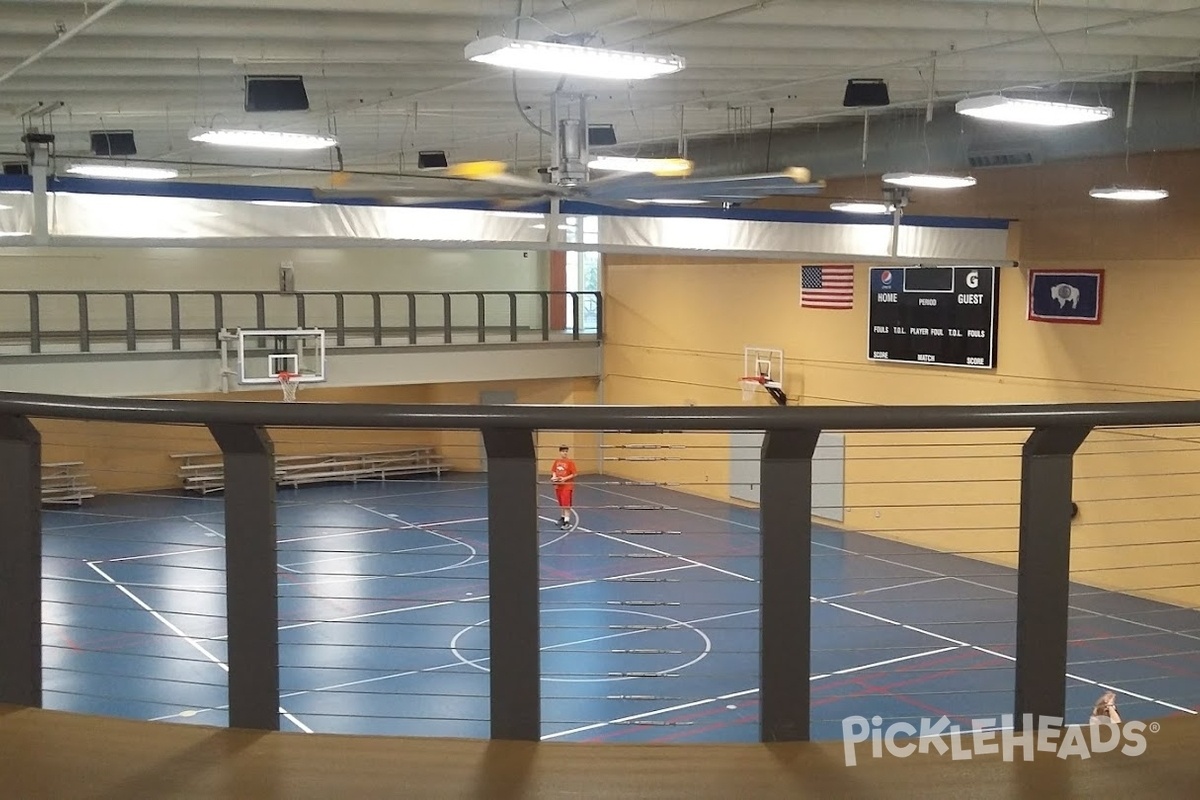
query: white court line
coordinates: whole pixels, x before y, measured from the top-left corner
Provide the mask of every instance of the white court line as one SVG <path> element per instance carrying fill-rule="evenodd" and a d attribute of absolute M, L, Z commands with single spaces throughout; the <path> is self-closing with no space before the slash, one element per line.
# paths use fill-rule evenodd
<path fill-rule="evenodd" d="M 759 692 L 759 687 L 659 709 L 627 716 L 609 721 L 590 724 L 541 736 L 543 741 L 562 737 L 613 725 L 625 723 L 712 703 L 749 695 Z M 941 649 L 908 655 L 825 674 L 810 676 L 810 682 L 834 676 L 888 665 L 903 661 L 932 656 L 958 649 L 957 647 L 947 647 Z"/>
<path fill-rule="evenodd" d="M 144 610 L 151 614 L 154 618 L 215 664 L 225 672 L 229 673 L 229 667 L 206 648 L 175 625 L 124 586 L 117 582 L 95 564 L 90 563 L 87 565 Z M 313 733 L 312 729 L 303 723 L 280 705 L 278 710 L 286 718 L 306 733 Z"/>
<path fill-rule="evenodd" d="M 608 539 L 626 544 L 630 546 L 686 562 L 695 566 L 701 567 L 728 575 L 748 582 L 757 582 L 756 579 L 682 556 L 678 555 L 636 542 L 629 541 L 613 535 L 599 532 L 578 525 L 575 530 L 596 535 Z M 550 521 L 555 521 L 545 517 L 538 518 Z"/>
<path fill-rule="evenodd" d="M 922 628 L 836 603 L 817 600 L 834 608 L 896 626 L 961 646 L 970 648 L 979 652 L 1011 662 L 1015 662 L 1017 658 L 990 649 L 929 631 Z M 1169 708 L 1195 715 L 1200 712 L 1168 702 L 1112 685 L 1086 678 L 1067 672 L 1066 678 L 1097 686 Z"/>
<path fill-rule="evenodd" d="M 909 625 L 894 619 L 889 619 L 884 616 L 867 612 L 825 600 L 821 600 L 820 597 L 811 597 L 814 601 L 826 604 L 831 607 L 840 609 L 853 614 L 859 614 L 878 621 L 885 622 L 889 625 L 898 625 L 916 633 L 922 633 L 928 636 L 968 648 L 982 652 L 987 655 L 994 656 L 1005 661 L 1016 661 L 1016 656 L 1009 656 L 969 642 L 961 642 L 961 640 L 935 633 L 913 625 Z M 1187 714 L 1198 715 L 1200 712 L 1193 709 L 1185 708 L 1181 705 L 1177 705 L 1142 694 L 1102 682 L 1068 672 L 1066 674 L 1067 678 L 1100 687 L 1110 691 L 1120 692 L 1129 696 L 1144 700 L 1148 703 L 1153 703 L 1158 705 L 1162 705 L 1166 708 L 1187 712 Z M 952 578 L 962 580 L 951 575 L 944 575 L 944 573 L 933 570 L 927 570 L 920 567 L 889 560 L 862 553 L 858 553 L 845 548 L 826 545 L 822 542 L 814 541 L 814 545 L 818 545 L 860 557 L 880 561 L 881 563 L 905 567 L 908 569 L 926 573 L 926 575 L 933 575 L 939 578 Z M 758 530 L 754 525 L 750 525 L 718 517 L 714 517 L 698 511 L 691 511 L 687 509 L 678 509 L 686 513 L 690 513 L 699 517 L 706 517 L 715 521 L 729 523 L 754 530 Z M 617 495 L 620 497 L 628 498 L 632 500 L 639 500 L 643 498 L 632 497 L 632 495 L 612 491 L 612 489 L 599 489 L 599 491 Z M 1111 619 L 1120 620 L 1133 625 L 1138 625 L 1138 623 L 1131 620 L 1122 619 L 1117 616 L 1110 616 Z M 987 584 L 977 583 L 970 581 L 965 582 L 987 589 L 995 589 Z M 1085 608 L 1078 608 L 1071 606 L 1076 610 L 1084 610 L 1084 612 L 1093 613 L 1102 616 L 1109 616 L 1108 614 L 1100 614 Z M 1000 589 L 996 591 L 1004 591 L 1004 593 L 1015 594 L 1012 590 Z M 1181 634 L 1181 636 L 1188 636 L 1188 634 Z M 716 569 L 716 567 L 710 567 L 710 569 Z M 1191 638 L 1200 638 L 1200 637 L 1188 637 Z M 1155 627 L 1153 626 L 1147 625 L 1147 627 Z M 597 534 L 603 536 L 606 534 Z"/>
<path fill-rule="evenodd" d="M 461 541 L 448 542 L 443 543 L 383 552 L 355 552 L 324 558 L 288 562 L 293 566 L 302 565 L 319 564 L 357 559 L 365 557 L 377 557 L 385 555 L 392 555 L 437 549 L 464 545 Z M 289 565 L 279 564 L 286 569 L 290 569 Z M 302 572 L 299 570 L 290 570 L 296 572 Z"/>
<path fill-rule="evenodd" d="M 418 610 L 448 606 L 453 604 L 484 601 L 490 599 L 490 594 L 436 602 L 413 606 L 403 607 L 321 620 L 313 620 L 281 626 L 280 631 L 333 623 L 350 621 Z M 697 565 L 685 565 L 594 579 L 587 579 L 539 587 L 539 591 L 572 587 L 625 578 L 639 577 L 692 568 Z"/>
<path fill-rule="evenodd" d="M 846 668 L 828 673 L 811 676 L 811 680 L 818 680 L 830 677 L 858 672 L 915 659 L 937 655 L 959 649 L 959 646 L 951 646 L 934 650 L 911 654 L 868 664 Z"/>
<path fill-rule="evenodd" d="M 855 609 L 842 605 L 813 597 L 812 600 L 823 603 L 835 608 L 875 619 L 885 623 L 902 627 L 906 629 L 961 646 L 968 647 L 983 653 L 1009 661 L 1015 662 L 1016 658 L 979 646 L 945 636 L 914 626 L 884 617 Z M 1184 707 L 1112 685 L 1066 672 L 1065 677 L 1085 683 L 1121 693 L 1139 699 L 1193 715 L 1200 714 L 1197 710 Z M 935 571 L 852 551 L 847 549 L 821 543 L 814 540 L 814 544 L 847 553 L 910 569 L 943 578 L 957 579 L 954 576 Z M 723 522 L 757 530 L 757 527 L 681 508 L 680 511 Z M 1136 622 L 1071 606 L 1071 608 L 1092 613 L 1137 625 Z M 609 493 L 637 500 L 643 499 L 605 489 L 598 489 Z M 981 584 L 976 584 L 970 581 L 964 581 L 985 588 L 996 588 Z M 1009 590 L 997 590 L 1014 594 Z M 1147 625 L 1146 627 L 1156 627 Z"/>
<path fill-rule="evenodd" d="M 425 673 L 445 670 L 458 666 L 481 664 L 490 660 L 490 656 L 475 659 L 459 660 L 449 663 L 425 668 L 324 686 L 313 689 L 290 692 L 282 695 L 282 699 L 287 699 L 308 694 L 331 691 Z M 759 610 L 755 608 L 726 614 L 684 621 L 678 621 L 651 629 L 639 629 L 544 646 L 539 649 L 544 651 L 655 631 L 682 627 L 755 613 Z M 158 721 L 178 717 L 177 713 L 149 720 Z M 228 706 L 222 706 L 211 709 L 203 709 L 200 711 L 222 710 Z M 686 569 L 692 567 L 678 567 L 672 569 Z"/>
<path fill-rule="evenodd" d="M 887 591 L 932 583 L 949 579 L 945 577 L 932 578 L 919 580 L 893 585 L 879 587 L 826 597 L 821 599 L 824 602 L 834 600 L 863 596 L 869 594 Z"/>
<path fill-rule="evenodd" d="M 224 548 L 212 546 L 214 547 L 205 547 L 183 550 L 171 551 L 99 560 L 86 562 L 90 564 L 116 563 L 162 557 L 167 557 L 181 555 L 216 551 Z"/>

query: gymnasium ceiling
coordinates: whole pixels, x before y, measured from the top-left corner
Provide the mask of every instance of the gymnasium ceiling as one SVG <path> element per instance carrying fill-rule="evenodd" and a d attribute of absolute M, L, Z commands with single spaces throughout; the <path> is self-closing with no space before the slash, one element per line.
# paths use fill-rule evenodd
<path fill-rule="evenodd" d="M 530 123 L 548 120 L 549 96 L 559 79 L 518 75 L 512 72 L 464 60 L 463 47 L 475 37 L 498 33 L 525 38 L 582 33 L 596 46 L 679 54 L 688 67 L 675 75 L 633 83 L 568 80 L 564 89 L 591 92 L 590 122 L 614 124 L 622 154 L 676 152 L 682 133 L 701 171 L 737 171 L 760 159 L 768 128 L 778 159 L 846 173 L 859 166 L 864 112 L 841 106 L 848 78 L 884 78 L 890 88 L 891 108 L 872 110 L 871 136 L 919 142 L 930 161 L 963 160 L 964 121 L 953 113 L 953 102 L 971 94 L 1034 86 L 1087 102 L 1101 97 L 1122 108 L 1109 124 L 1108 149 L 1128 148 L 1124 111 L 1131 71 L 1138 70 L 1135 149 L 1198 145 L 1195 82 L 1200 65 L 1200 3 L 1177 0 L 653 0 L 114 0 L 106 3 L 0 1 L 0 151 L 19 152 L 22 131 L 32 124 L 55 133 L 58 155 L 87 154 L 89 130 L 134 130 L 140 158 L 235 165 L 189 169 L 188 174 L 209 179 L 268 182 L 281 166 L 332 167 L 330 155 L 249 155 L 189 142 L 189 129 L 215 124 L 337 134 L 348 169 L 413 170 L 418 149 L 445 149 L 451 161 L 498 159 L 527 170 L 546 163 L 549 143 Z M 247 114 L 242 107 L 245 75 L 302 74 L 312 106 L 307 113 Z M 926 109 L 933 99 L 940 150 L 930 155 Z M 32 107 L 63 104 L 46 116 L 26 114 Z"/>

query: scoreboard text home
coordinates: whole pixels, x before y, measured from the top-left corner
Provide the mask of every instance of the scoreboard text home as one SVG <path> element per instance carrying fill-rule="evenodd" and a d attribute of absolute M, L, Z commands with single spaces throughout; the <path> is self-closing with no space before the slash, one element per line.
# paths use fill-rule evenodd
<path fill-rule="evenodd" d="M 996 354 L 997 272 L 995 267 L 871 268 L 870 273 L 869 323 L 869 359 L 876 360 L 989 369 L 994 367 Z"/>

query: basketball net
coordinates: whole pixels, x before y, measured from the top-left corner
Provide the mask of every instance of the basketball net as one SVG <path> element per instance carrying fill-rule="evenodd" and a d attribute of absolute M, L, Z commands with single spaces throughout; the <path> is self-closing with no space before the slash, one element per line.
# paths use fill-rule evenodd
<path fill-rule="evenodd" d="M 755 393 L 766 383 L 766 378 L 761 376 L 748 376 L 741 379 L 740 383 L 742 390 L 742 402 L 747 403 L 754 401 Z"/>
<path fill-rule="evenodd" d="M 277 375 L 285 402 L 295 402 L 299 383 L 297 379 L 299 375 L 285 371 L 277 373 Z"/>

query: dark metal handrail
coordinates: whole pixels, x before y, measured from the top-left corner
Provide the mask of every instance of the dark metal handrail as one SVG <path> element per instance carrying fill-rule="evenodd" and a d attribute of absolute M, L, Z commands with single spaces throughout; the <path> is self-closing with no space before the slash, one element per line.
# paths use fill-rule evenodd
<path fill-rule="evenodd" d="M 966 406 L 821 407 L 729 406 L 701 407 L 594 405 L 459 406 L 455 405 L 313 404 L 77 397 L 0 391 L 0 414 L 134 422 L 197 424 L 241 424 L 274 427 L 381 427 L 459 429 L 506 428 L 601 430 L 627 430 L 639 432 L 815 429 L 828 430 L 1028 429 L 1046 427 L 1109 427 L 1162 426 L 1200 424 L 1200 400 L 1094 404 L 1013 404 Z"/>
<path fill-rule="evenodd" d="M 0 392 L 0 609 L 0 702 L 38 707 L 42 697 L 40 434 L 29 418 L 62 418 L 206 426 L 224 455 L 230 725 L 276 731 L 279 727 L 278 611 L 275 500 L 275 460 L 269 427 L 480 429 L 487 458 L 491 737 L 535 741 L 541 736 L 538 553 L 538 461 L 535 439 L 538 430 L 604 430 L 652 432 L 765 430 L 760 459 L 760 739 L 765 742 L 807 740 L 811 718 L 811 675 L 812 504 L 813 460 L 822 430 L 1030 429 L 1022 447 L 1013 717 L 1019 731 L 1065 717 L 1074 454 L 1095 427 L 1200 425 L 1200 401 L 1055 405 L 816 407 L 472 406 L 233 402 L 80 397 Z"/>

